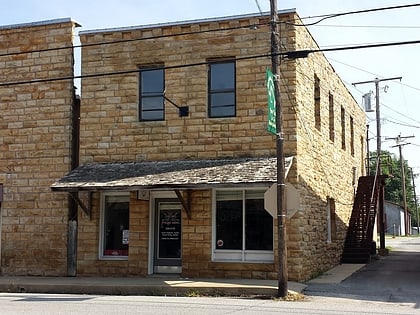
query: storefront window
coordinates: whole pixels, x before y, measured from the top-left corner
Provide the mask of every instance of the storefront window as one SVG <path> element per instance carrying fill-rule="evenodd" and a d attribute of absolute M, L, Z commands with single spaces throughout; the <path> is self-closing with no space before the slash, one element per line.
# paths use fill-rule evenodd
<path fill-rule="evenodd" d="M 103 195 L 102 223 L 101 244 L 101 254 L 102 258 L 110 258 L 112 257 L 127 258 L 129 246 L 129 195 Z"/>
<path fill-rule="evenodd" d="M 273 218 L 264 208 L 264 190 L 216 190 L 215 213 L 215 225 L 214 254 L 213 256 L 215 260 L 253 261 L 273 261 Z"/>

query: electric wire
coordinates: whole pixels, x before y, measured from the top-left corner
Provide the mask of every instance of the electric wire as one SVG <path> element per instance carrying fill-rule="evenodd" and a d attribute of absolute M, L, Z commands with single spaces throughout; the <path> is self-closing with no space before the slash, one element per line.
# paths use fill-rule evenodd
<path fill-rule="evenodd" d="M 268 21 L 263 23 L 255 23 L 247 25 L 241 26 L 230 27 L 205 30 L 187 32 L 183 32 L 170 34 L 161 35 L 147 36 L 139 38 L 123 39 L 118 40 L 106 41 L 94 43 L 89 43 L 77 45 L 39 49 L 16 52 L 1 53 L 0 57 L 10 56 L 22 54 L 26 54 L 52 51 L 70 49 L 89 47 L 97 46 L 118 44 L 131 42 L 152 40 L 165 38 L 169 38 L 183 36 L 195 35 L 199 34 L 221 32 L 237 30 L 242 29 L 251 29 L 255 27 L 268 26 Z"/>
<path fill-rule="evenodd" d="M 305 57 L 310 53 L 314 53 L 332 51 L 339 51 L 361 49 L 384 47 L 416 44 L 420 44 L 420 39 L 415 41 L 411 41 L 395 42 L 370 45 L 359 45 L 347 47 L 340 47 L 324 49 L 317 49 L 303 50 L 283 52 L 279 52 L 278 55 L 291 59 Z M 94 77 L 98 77 L 136 73 L 140 70 L 137 69 L 130 70 L 124 70 L 90 74 L 86 74 L 73 76 L 50 78 L 19 81 L 0 83 L 0 86 L 10 86 L 22 84 L 40 83 L 58 81 L 62 80 L 90 78 Z M 154 68 L 154 70 L 159 69 L 165 70 L 207 65 L 211 62 L 207 61 L 204 61 L 202 62 L 165 66 Z M 232 60 L 237 61 L 272 57 L 271 53 L 232 58 Z"/>
<path fill-rule="evenodd" d="M 321 27 L 330 28 L 358 28 L 377 29 L 403 29 L 401 30 L 410 29 L 420 29 L 420 26 L 410 26 L 386 25 L 336 25 L 331 24 L 327 25 L 314 25 L 318 28 L 323 28 Z"/>
<path fill-rule="evenodd" d="M 316 141 L 314 139 L 314 133 L 310 129 L 310 128 L 303 118 L 299 110 L 298 111 L 298 106 L 292 98 L 290 94 L 292 94 L 288 90 L 289 87 L 285 81 L 285 80 L 281 74 L 281 78 L 283 82 L 289 102 L 294 110 L 299 121 L 303 128 L 305 132 L 304 133 L 308 139 L 313 149 L 312 151 L 316 154 L 312 157 L 318 161 L 322 172 L 326 176 L 322 177 L 326 180 L 327 185 L 335 192 L 335 186 L 330 183 L 329 179 L 330 177 L 324 165 L 319 157 L 320 150 L 315 145 Z M 340 204 L 344 206 L 351 206 L 354 204 L 351 202 L 348 203 L 339 201 L 339 198 L 334 198 L 336 199 L 336 203 Z M 312 81 L 314 79 L 309 77 L 306 73 L 301 71 L 298 69 L 296 71 L 308 79 Z M 320 87 L 324 92 L 330 92 L 326 88 Z"/>
<path fill-rule="evenodd" d="M 390 106 L 387 105 L 381 102 L 381 106 L 385 107 L 390 110 L 399 115 L 416 123 L 420 125 L 420 121 L 417 120 L 396 110 Z M 348 64 L 331 58 L 328 59 L 332 61 L 336 62 L 355 69 L 372 75 L 376 77 L 382 77 L 382 76 L 365 70 Z M 395 84 L 399 84 L 400 86 L 404 86 L 417 91 L 420 91 L 420 89 L 398 81 L 399 82 L 392 82 Z M 347 86 L 352 88 L 358 92 L 362 95 L 366 94 L 351 84 L 343 80 L 343 81 Z M 418 126 L 407 124 L 409 123 L 400 122 L 401 125 L 412 126 L 415 128 L 418 128 Z"/>
<path fill-rule="evenodd" d="M 349 15 L 374 12 L 389 10 L 400 9 L 420 6 L 420 5 L 419 3 L 415 4 L 411 4 L 395 6 L 385 7 L 376 8 L 360 10 L 337 13 L 323 15 L 315 16 L 310 16 L 301 18 L 301 20 L 307 19 L 320 18 L 319 20 L 311 23 L 302 24 L 298 24 L 288 23 L 294 26 L 312 26 L 318 24 L 323 21 L 332 18 Z"/>
<path fill-rule="evenodd" d="M 392 120 L 388 118 L 384 118 L 387 119 L 385 120 L 391 123 L 407 127 L 413 128 L 420 129 L 420 126 L 411 125 L 395 121 Z"/>
<path fill-rule="evenodd" d="M 259 11 L 261 16 L 264 16 L 264 14 L 261 9 L 261 7 L 259 3 L 259 0 L 255 0 L 256 5 Z"/>
<path fill-rule="evenodd" d="M 38 52 L 47 52 L 56 50 L 71 49 L 95 46 L 117 44 L 136 41 L 150 40 L 157 39 L 200 34 L 207 33 L 219 32 L 235 30 L 242 29 L 249 29 L 254 27 L 263 26 L 269 26 L 269 22 L 268 22 L 250 24 L 248 25 L 231 27 L 214 29 L 195 31 L 161 35 L 141 37 L 141 38 L 124 39 L 100 42 L 96 43 L 84 44 L 60 47 L 47 48 L 43 49 L 39 49 L 17 52 L 1 53 L 0 57 L 15 55 L 20 54 L 26 54 Z M 311 17 L 305 17 L 300 19 L 306 19 L 320 17 L 324 17 L 323 19 L 336 17 L 349 14 L 368 13 L 366 12 L 380 11 L 403 8 L 414 6 L 420 6 L 420 4 L 414 4 L 410 5 L 406 5 L 389 7 L 385 7 L 363 10 L 346 12 L 342 13 L 336 13 Z M 280 21 L 276 23 L 283 24 L 293 24 L 289 22 Z M 310 24 L 296 24 L 296 26 L 306 26 Z M 258 6 L 258 0 L 255 0 L 257 4 Z M 263 13 L 261 9 L 259 13 Z M 264 15 L 261 17 L 265 17 Z M 313 25 L 318 23 L 312 24 Z"/>

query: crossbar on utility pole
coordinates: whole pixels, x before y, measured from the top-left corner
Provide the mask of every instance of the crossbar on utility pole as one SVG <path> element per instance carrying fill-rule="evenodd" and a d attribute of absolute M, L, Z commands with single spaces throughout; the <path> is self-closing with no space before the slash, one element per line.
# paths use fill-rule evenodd
<path fill-rule="evenodd" d="M 396 80 L 401 80 L 403 77 L 394 77 L 390 78 L 381 79 L 375 78 L 374 80 L 357 82 L 351 84 L 355 86 L 357 85 L 371 83 L 375 83 L 376 103 L 376 114 L 377 136 L 377 172 L 376 176 L 381 176 L 381 137 L 380 114 L 379 89 L 379 83 L 383 81 Z M 380 237 L 380 249 L 385 249 L 385 222 L 384 215 L 383 202 L 380 201 L 378 215 L 378 222 Z M 383 190 L 382 186 L 380 189 Z"/>
<path fill-rule="evenodd" d="M 276 109 L 276 143 L 277 165 L 277 217 L 278 239 L 278 297 L 286 297 L 288 293 L 288 280 L 287 261 L 286 230 L 285 189 L 284 176 L 285 172 L 284 161 L 283 142 L 284 140 L 282 128 L 282 112 L 280 100 L 280 86 L 279 81 L 280 73 L 279 38 L 279 29 L 277 5 L 277 0 L 270 0 L 271 32 L 271 50 L 272 72 L 274 76 L 275 97 Z"/>

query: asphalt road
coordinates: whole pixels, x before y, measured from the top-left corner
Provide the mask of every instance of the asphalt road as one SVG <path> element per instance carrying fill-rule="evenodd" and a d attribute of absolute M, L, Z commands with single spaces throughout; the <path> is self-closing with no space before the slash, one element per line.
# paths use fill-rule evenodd
<path fill-rule="evenodd" d="M 306 295 L 313 296 L 338 297 L 362 300 L 367 301 L 376 301 L 396 303 L 410 303 L 420 309 L 420 238 L 416 237 L 403 237 L 394 239 L 386 238 L 386 247 L 391 249 L 388 256 L 382 256 L 364 267 L 339 284 L 309 284 L 305 291 Z"/>
<path fill-rule="evenodd" d="M 342 314 L 420 314 L 420 238 L 408 237 L 410 238 L 387 239 L 387 246 L 391 248 L 390 255 L 379 259 L 364 267 L 339 284 L 309 284 L 305 292 L 304 300 L 294 301 L 284 301 L 269 299 L 234 298 L 212 297 L 173 297 L 151 296 L 123 296 L 47 294 L 7 293 L 0 293 L 0 314 L 5 315 L 14 314 L 43 315 L 56 314 L 100 315 L 115 314 L 180 314 L 184 315 L 195 314 L 205 315 L 232 314 L 313 314 L 317 315 Z"/>
<path fill-rule="evenodd" d="M 397 304 L 393 303 L 362 301 L 352 299 L 325 297 L 312 297 L 303 301 L 286 301 L 232 298 L 197 297 L 117 296 L 52 295 L 40 294 L 13 294 L 1 293 L 0 298 L 0 314 L 5 315 L 19 314 L 36 315 L 46 315 L 59 314 L 63 315 L 74 314 L 80 315 L 141 314 L 160 314 L 204 315 L 235 314 L 248 315 L 261 314 L 295 314 L 312 314 L 319 315 L 340 314 L 357 315 L 372 314 L 420 314 L 420 310 L 416 309 L 412 304 L 408 303 Z"/>

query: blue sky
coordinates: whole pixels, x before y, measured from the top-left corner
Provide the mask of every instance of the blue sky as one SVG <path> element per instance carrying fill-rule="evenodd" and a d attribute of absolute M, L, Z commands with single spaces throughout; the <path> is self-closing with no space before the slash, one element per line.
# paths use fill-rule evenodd
<path fill-rule="evenodd" d="M 403 136 L 415 136 L 403 149 L 404 157 L 416 173 L 420 173 L 420 76 L 420 66 L 417 60 L 420 55 L 420 44 L 387 48 L 368 49 L 326 53 L 327 57 L 357 101 L 361 103 L 361 95 L 374 89 L 374 84 L 360 85 L 354 88 L 351 83 L 382 78 L 402 76 L 402 81 L 385 82 L 380 84 L 381 88 L 388 86 L 386 94 L 382 89 L 380 94 L 381 106 L 383 149 L 398 154 L 398 148 L 392 148 L 396 141 L 385 140 L 386 137 L 396 137 L 399 133 Z M 55 0 L 0 0 L 0 25 L 6 25 L 69 17 L 83 25 L 76 31 L 130 26 L 253 13 L 258 12 L 256 0 L 216 0 L 208 1 L 186 0 L 121 0 L 117 1 L 75 0 L 71 1 Z M 420 6 L 406 9 L 391 10 L 373 13 L 356 14 L 329 19 L 308 28 L 321 48 L 350 45 L 400 41 L 420 40 Z M 296 8 L 298 14 L 302 17 L 416 3 L 415 1 L 392 0 L 324 0 L 320 1 L 306 0 L 278 0 L 278 9 Z M 376 127 L 374 113 L 368 115 L 368 121 L 374 119 L 370 123 L 370 146 L 373 151 L 376 147 Z M 269 10 L 269 0 L 257 0 L 263 12 Z M 303 19 L 307 23 L 318 19 Z M 417 181 L 419 186 L 417 189 L 420 195 L 420 181 Z"/>

